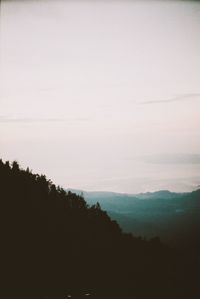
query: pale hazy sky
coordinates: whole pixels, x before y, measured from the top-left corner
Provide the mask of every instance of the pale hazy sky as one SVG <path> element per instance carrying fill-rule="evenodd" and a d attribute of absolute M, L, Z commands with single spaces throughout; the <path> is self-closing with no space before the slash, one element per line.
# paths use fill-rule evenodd
<path fill-rule="evenodd" d="M 195 189 L 200 183 L 200 2 L 196 1 L 61 1 L 54 0 L 21 1 L 1 1 L 1 23 L 0 34 L 1 60 L 0 135 L 0 156 L 5 160 L 17 159 L 22 166 L 30 166 L 34 172 L 44 173 L 57 184 L 67 187 L 89 190 L 102 190 L 126 192 L 135 192 L 168 189 L 176 191 L 185 191 Z"/>

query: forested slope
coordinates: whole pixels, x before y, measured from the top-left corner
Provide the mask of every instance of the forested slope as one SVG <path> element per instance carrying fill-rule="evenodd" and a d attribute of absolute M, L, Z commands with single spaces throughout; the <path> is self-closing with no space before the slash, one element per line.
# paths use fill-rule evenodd
<path fill-rule="evenodd" d="M 109 218 L 106 212 L 102 211 L 99 205 L 88 206 L 82 197 L 57 187 L 43 175 L 33 174 L 29 169 L 21 170 L 17 162 L 9 163 L 0 161 L 0 192 L 3 235 L 2 234 L 4 287 L 6 294 L 5 298 L 63 298 L 69 294 L 74 298 L 81 298 L 88 294 L 93 298 L 176 298 L 182 293 L 188 296 L 191 290 L 195 291 L 192 280 L 184 287 L 185 276 L 180 279 L 175 253 L 164 245 L 156 238 L 148 242 L 128 234 L 123 234 L 117 223 Z"/>

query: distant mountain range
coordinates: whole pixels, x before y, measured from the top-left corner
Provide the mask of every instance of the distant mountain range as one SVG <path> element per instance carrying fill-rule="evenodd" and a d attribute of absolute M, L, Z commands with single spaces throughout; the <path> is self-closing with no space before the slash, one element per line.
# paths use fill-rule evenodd
<path fill-rule="evenodd" d="M 121 227 L 125 232 L 129 232 L 137 236 L 142 236 L 146 238 L 150 238 L 158 236 L 164 241 L 170 243 L 183 245 L 183 241 L 187 246 L 193 243 L 193 235 L 200 232 L 200 189 L 192 192 L 184 193 L 177 193 L 166 190 L 162 190 L 155 192 L 151 192 L 136 194 L 125 194 L 110 192 L 88 192 L 70 189 L 74 193 L 83 195 L 88 204 L 100 203 L 102 209 L 106 210 L 110 217 L 118 222 Z"/>

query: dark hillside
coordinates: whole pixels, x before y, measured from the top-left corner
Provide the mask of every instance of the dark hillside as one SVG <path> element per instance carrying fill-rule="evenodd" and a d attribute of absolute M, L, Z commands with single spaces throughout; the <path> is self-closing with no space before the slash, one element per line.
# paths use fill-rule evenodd
<path fill-rule="evenodd" d="M 158 237 L 147 242 L 128 234 L 123 234 L 117 223 L 111 220 L 105 212 L 101 210 L 99 204 L 88 206 L 82 197 L 71 192 L 66 192 L 61 188 L 56 186 L 43 175 L 34 174 L 28 169 L 23 171 L 15 161 L 10 166 L 9 162 L 3 163 L 0 159 L 0 192 L 3 235 L 2 235 L 4 288 L 5 294 L 2 298 L 27 298 L 31 299 L 64 298 L 70 295 L 74 298 L 136 298 L 183 298 L 183 294 L 188 298 L 192 298 L 191 292 L 195 292 L 195 281 L 191 277 L 196 276 L 195 271 L 190 277 L 190 282 L 187 275 L 180 278 L 179 268 L 176 264 L 175 253 L 159 242 Z"/>

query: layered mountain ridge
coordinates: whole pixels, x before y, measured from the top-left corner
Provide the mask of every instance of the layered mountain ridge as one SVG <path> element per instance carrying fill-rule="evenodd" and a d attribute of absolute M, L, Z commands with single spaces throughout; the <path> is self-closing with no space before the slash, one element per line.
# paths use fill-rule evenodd
<path fill-rule="evenodd" d="M 135 235 L 139 235 L 148 238 L 159 236 L 162 240 L 171 244 L 178 245 L 178 243 L 183 241 L 183 235 L 187 234 L 187 238 L 192 238 L 194 226 L 196 231 L 198 227 L 200 233 L 200 189 L 196 190 L 196 191 L 184 193 L 177 193 L 166 190 L 136 194 L 125 194 L 110 192 L 86 192 L 78 190 L 79 191 L 74 190 L 75 193 L 83 195 L 88 203 L 91 204 L 98 202 L 103 209 L 106 210 L 110 217 L 117 221 L 125 232 L 130 232 Z"/>

